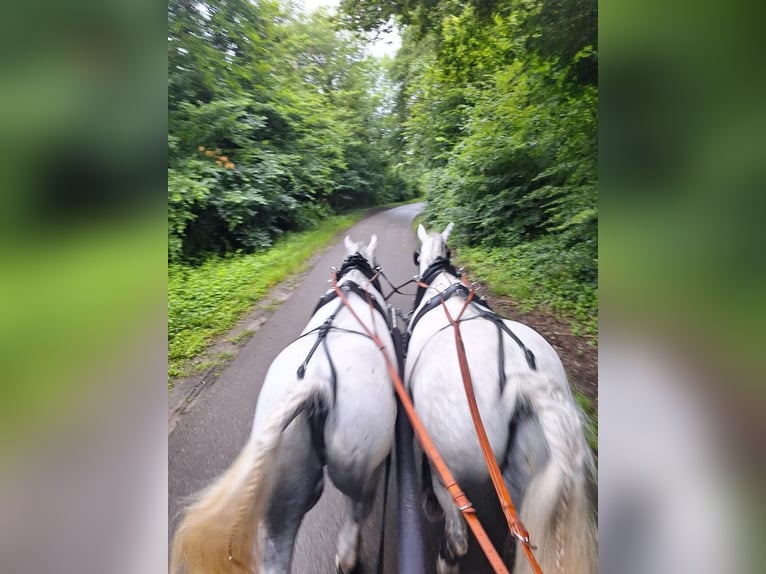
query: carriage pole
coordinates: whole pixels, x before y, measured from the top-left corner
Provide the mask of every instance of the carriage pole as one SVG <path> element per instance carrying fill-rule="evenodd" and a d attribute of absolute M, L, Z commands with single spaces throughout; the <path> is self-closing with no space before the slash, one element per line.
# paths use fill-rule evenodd
<path fill-rule="evenodd" d="M 398 504 L 398 552 L 399 574 L 421 574 L 425 572 L 423 528 L 420 507 L 420 498 L 416 479 L 413 446 L 414 434 L 403 408 L 399 408 L 396 420 L 396 469 Z M 404 349 L 402 333 L 397 326 L 395 312 L 392 312 L 392 336 L 397 356 L 400 376 L 404 377 Z"/>

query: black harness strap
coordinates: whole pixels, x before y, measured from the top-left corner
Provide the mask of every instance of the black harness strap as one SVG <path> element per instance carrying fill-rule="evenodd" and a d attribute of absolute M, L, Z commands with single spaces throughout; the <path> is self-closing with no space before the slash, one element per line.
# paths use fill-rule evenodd
<path fill-rule="evenodd" d="M 536 360 L 532 351 L 528 349 L 518 337 L 510 329 L 504 322 L 504 319 L 489 309 L 487 310 L 477 309 L 481 316 L 495 323 L 498 329 L 499 336 L 501 330 L 513 339 L 516 344 L 520 347 L 524 354 L 529 367 L 533 370 L 536 370 Z"/>
<path fill-rule="evenodd" d="M 481 318 L 489 320 L 496 326 L 498 335 L 498 369 L 500 389 L 502 394 L 506 383 L 505 362 L 503 347 L 503 333 L 507 334 L 520 348 L 530 369 L 537 370 L 536 361 L 534 354 L 504 322 L 504 318 L 494 312 L 484 298 L 480 297 L 471 301 L 470 305 L 478 314 L 472 317 L 462 318 L 458 321 L 460 322 Z M 407 331 L 410 337 L 417 324 L 423 316 L 456 294 L 467 298 L 471 290 L 459 281 L 452 284 L 442 292 L 431 297 L 416 314 Z M 447 258 L 438 257 L 428 268 L 421 279 L 421 283 L 429 286 L 441 272 L 447 272 L 457 277 L 461 276 Z M 419 306 L 426 291 L 427 287 L 419 286 L 415 304 L 415 310 Z M 448 324 L 438 330 L 435 334 L 452 326 Z M 418 356 L 415 361 L 415 366 L 420 357 Z"/>
<path fill-rule="evenodd" d="M 441 305 L 441 301 L 446 301 L 454 295 L 459 294 L 466 298 L 470 292 L 468 287 L 461 283 L 454 283 L 442 292 L 430 298 L 422 308 L 417 313 L 408 329 L 410 333 L 412 332 L 419 321 L 424 315 L 433 309 Z M 489 306 L 483 298 L 479 298 L 475 303 L 486 307 L 489 311 Z"/>
<path fill-rule="evenodd" d="M 426 270 L 420 279 L 420 282 L 426 285 L 430 285 L 440 273 L 447 272 L 459 278 L 463 275 L 454 267 L 448 258 L 441 257 L 437 257 Z M 417 309 L 421 302 L 427 288 L 419 285 L 416 294 L 414 305 L 414 309 Z"/>
<path fill-rule="evenodd" d="M 386 324 L 390 326 L 388 319 L 388 315 L 383 308 L 377 299 L 371 295 L 355 282 L 347 281 L 341 285 L 341 289 L 347 292 L 349 291 L 354 293 L 364 300 L 372 304 L 375 310 L 379 312 L 383 316 L 386 321 Z M 337 292 L 333 290 L 325 294 L 319 301 L 312 314 L 313 315 L 324 305 L 338 298 Z M 330 317 L 334 318 L 335 313 Z"/>
<path fill-rule="evenodd" d="M 487 309 L 477 308 L 479 302 L 472 302 L 471 304 L 479 314 L 468 318 L 461 318 L 458 322 L 464 322 L 480 318 L 487 319 L 493 322 L 497 328 L 501 347 L 502 349 L 502 334 L 503 332 L 510 336 L 523 352 L 528 365 L 532 370 L 536 370 L 536 359 L 533 352 L 527 348 L 521 340 L 511 330 L 504 322 L 504 318 L 497 314 L 489 308 L 487 303 L 479 303 L 486 308 Z M 501 364 L 500 368 L 501 376 L 501 387 L 505 385 L 504 364 L 504 356 L 500 352 L 500 358 Z M 452 325 L 447 325 L 437 330 L 435 334 L 442 331 L 450 327 Z M 441 303 L 437 298 L 437 305 Z"/>
<path fill-rule="evenodd" d="M 403 293 L 400 289 L 416 281 L 415 277 L 407 281 L 397 286 L 396 287 L 381 269 L 379 274 L 384 278 L 391 288 L 393 290 L 387 295 L 383 297 L 387 301 L 392 295 L 397 294 L 408 296 L 412 296 L 412 294 L 407 293 Z"/>
<path fill-rule="evenodd" d="M 297 377 L 302 380 L 304 378 L 307 366 L 314 354 L 320 344 L 323 343 L 323 347 L 329 363 L 331 371 L 331 384 L 333 399 L 335 401 L 336 391 L 336 373 L 333 362 L 326 344 L 326 338 L 329 331 L 333 328 L 332 323 L 343 304 L 341 302 L 332 314 L 318 327 L 297 338 L 299 339 L 310 334 L 317 333 L 317 337 L 308 354 L 297 370 Z"/>
<path fill-rule="evenodd" d="M 337 388 L 337 375 L 327 342 L 327 335 L 332 330 L 356 334 L 370 338 L 366 333 L 337 327 L 332 324 L 340 310 L 345 305 L 341 300 L 333 313 L 318 327 L 300 336 L 296 340 L 312 334 L 318 334 L 308 354 L 297 370 L 298 379 L 304 379 L 308 364 L 321 343 L 331 369 L 331 384 L 333 400 L 335 400 Z M 388 316 L 376 298 L 353 281 L 346 281 L 340 287 L 343 291 L 352 292 L 372 305 L 375 310 L 380 313 L 390 331 L 390 324 L 388 320 Z M 320 308 L 338 297 L 337 293 L 333 290 L 321 298 L 312 315 Z"/>

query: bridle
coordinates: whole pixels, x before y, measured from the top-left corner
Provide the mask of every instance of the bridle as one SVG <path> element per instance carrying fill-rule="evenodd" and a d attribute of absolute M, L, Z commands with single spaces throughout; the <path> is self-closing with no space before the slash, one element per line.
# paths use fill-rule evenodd
<path fill-rule="evenodd" d="M 381 266 L 372 267 L 368 261 L 361 253 L 358 252 L 349 256 L 345 259 L 337 273 L 338 280 L 342 279 L 346 274 L 352 270 L 358 270 L 370 281 L 378 292 L 382 295 L 382 289 L 378 277 L 382 274 Z"/>
<path fill-rule="evenodd" d="M 418 308 L 426 291 L 441 273 L 446 272 L 451 274 L 458 278 L 463 276 L 462 272 L 455 268 L 450 259 L 449 251 L 446 257 L 440 256 L 435 259 L 423 273 L 417 281 L 418 289 L 415 296 L 414 309 Z"/>

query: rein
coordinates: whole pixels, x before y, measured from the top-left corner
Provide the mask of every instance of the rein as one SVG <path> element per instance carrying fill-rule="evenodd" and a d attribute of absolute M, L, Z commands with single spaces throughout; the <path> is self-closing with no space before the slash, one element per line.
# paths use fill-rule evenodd
<path fill-rule="evenodd" d="M 510 574 L 477 517 L 475 509 L 452 475 L 432 441 L 425 428 L 415 411 L 414 406 L 403 384 L 396 365 L 386 351 L 385 345 L 375 331 L 371 331 L 359 317 L 348 301 L 344 293 L 337 283 L 337 274 L 333 272 L 332 281 L 333 288 L 339 298 L 362 327 L 366 333 L 376 344 L 383 354 L 396 393 L 405 412 L 410 420 L 414 432 L 424 452 L 433 465 L 473 533 L 494 571 L 498 574 Z"/>
<path fill-rule="evenodd" d="M 475 294 L 475 290 L 471 289 L 457 317 L 453 318 L 447 308 L 445 299 L 441 298 L 441 304 L 449 322 L 453 326 L 455 333 L 455 342 L 461 374 L 472 420 L 489 473 L 509 528 L 510 534 L 520 542 L 533 570 L 537 574 L 543 574 L 532 552 L 528 532 L 520 521 L 517 513 L 502 477 L 502 474 L 496 461 L 478 409 L 462 336 L 460 329 L 460 318 L 469 306 Z"/>
<path fill-rule="evenodd" d="M 412 294 L 400 292 L 402 291 L 398 290 L 412 283 L 417 283 L 417 279 L 413 278 L 395 287 L 390 280 L 381 269 L 379 273 L 386 281 L 392 290 L 388 295 L 384 296 L 384 300 L 388 301 L 388 300 L 394 293 L 406 296 L 412 296 Z"/>

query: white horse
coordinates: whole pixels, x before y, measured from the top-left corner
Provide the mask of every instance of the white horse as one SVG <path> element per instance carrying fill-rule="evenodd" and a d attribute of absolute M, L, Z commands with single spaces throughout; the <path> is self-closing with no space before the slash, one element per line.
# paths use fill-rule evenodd
<path fill-rule="evenodd" d="M 319 500 L 323 487 L 323 468 L 326 464 L 332 482 L 349 500 L 348 516 L 338 535 L 336 565 L 340 572 L 352 571 L 358 560 L 360 523 L 369 515 L 381 472 L 393 443 L 396 407 L 392 384 L 381 351 L 332 290 L 323 297 L 300 338 L 285 348 L 271 364 L 258 399 L 251 437 L 231 467 L 212 484 L 197 495 L 175 533 L 170 571 L 177 574 L 183 567 L 187 574 L 260 573 L 274 574 L 290 572 L 294 543 L 302 517 Z M 381 338 L 390 357 L 395 357 L 383 299 L 374 277 L 376 238 L 374 234 L 368 246 L 345 239 L 347 257 L 339 273 L 338 283 L 358 317 Z M 371 312 L 365 289 L 377 306 Z"/>
<path fill-rule="evenodd" d="M 592 574 L 596 572 L 596 533 L 593 494 L 590 487 L 593 469 L 592 455 L 584 437 L 582 417 L 574 401 L 562 363 L 553 348 L 536 331 L 522 324 L 497 317 L 479 302 L 470 304 L 462 317 L 460 327 L 479 411 L 495 456 L 521 520 L 529 532 L 534 552 L 544 574 Z M 451 222 L 442 233 L 427 233 L 422 225 L 418 226 L 420 278 L 430 286 L 420 288 L 409 327 L 410 337 L 404 375 L 417 411 L 443 458 L 459 483 L 473 499 L 494 494 L 470 415 L 458 361 L 454 331 L 440 303 L 442 292 L 451 317 L 457 317 L 465 302 L 467 290 L 451 286 L 459 282 L 458 273 L 450 263 L 447 240 L 453 226 Z M 459 573 L 459 559 L 468 553 L 467 525 L 437 474 L 425 472 L 424 489 L 427 514 L 435 514 L 434 494 L 445 517 L 445 530 L 437 565 L 437 573 Z M 514 573 L 532 572 L 523 552 L 516 550 Z M 518 338 L 518 342 L 502 328 L 502 324 Z"/>

